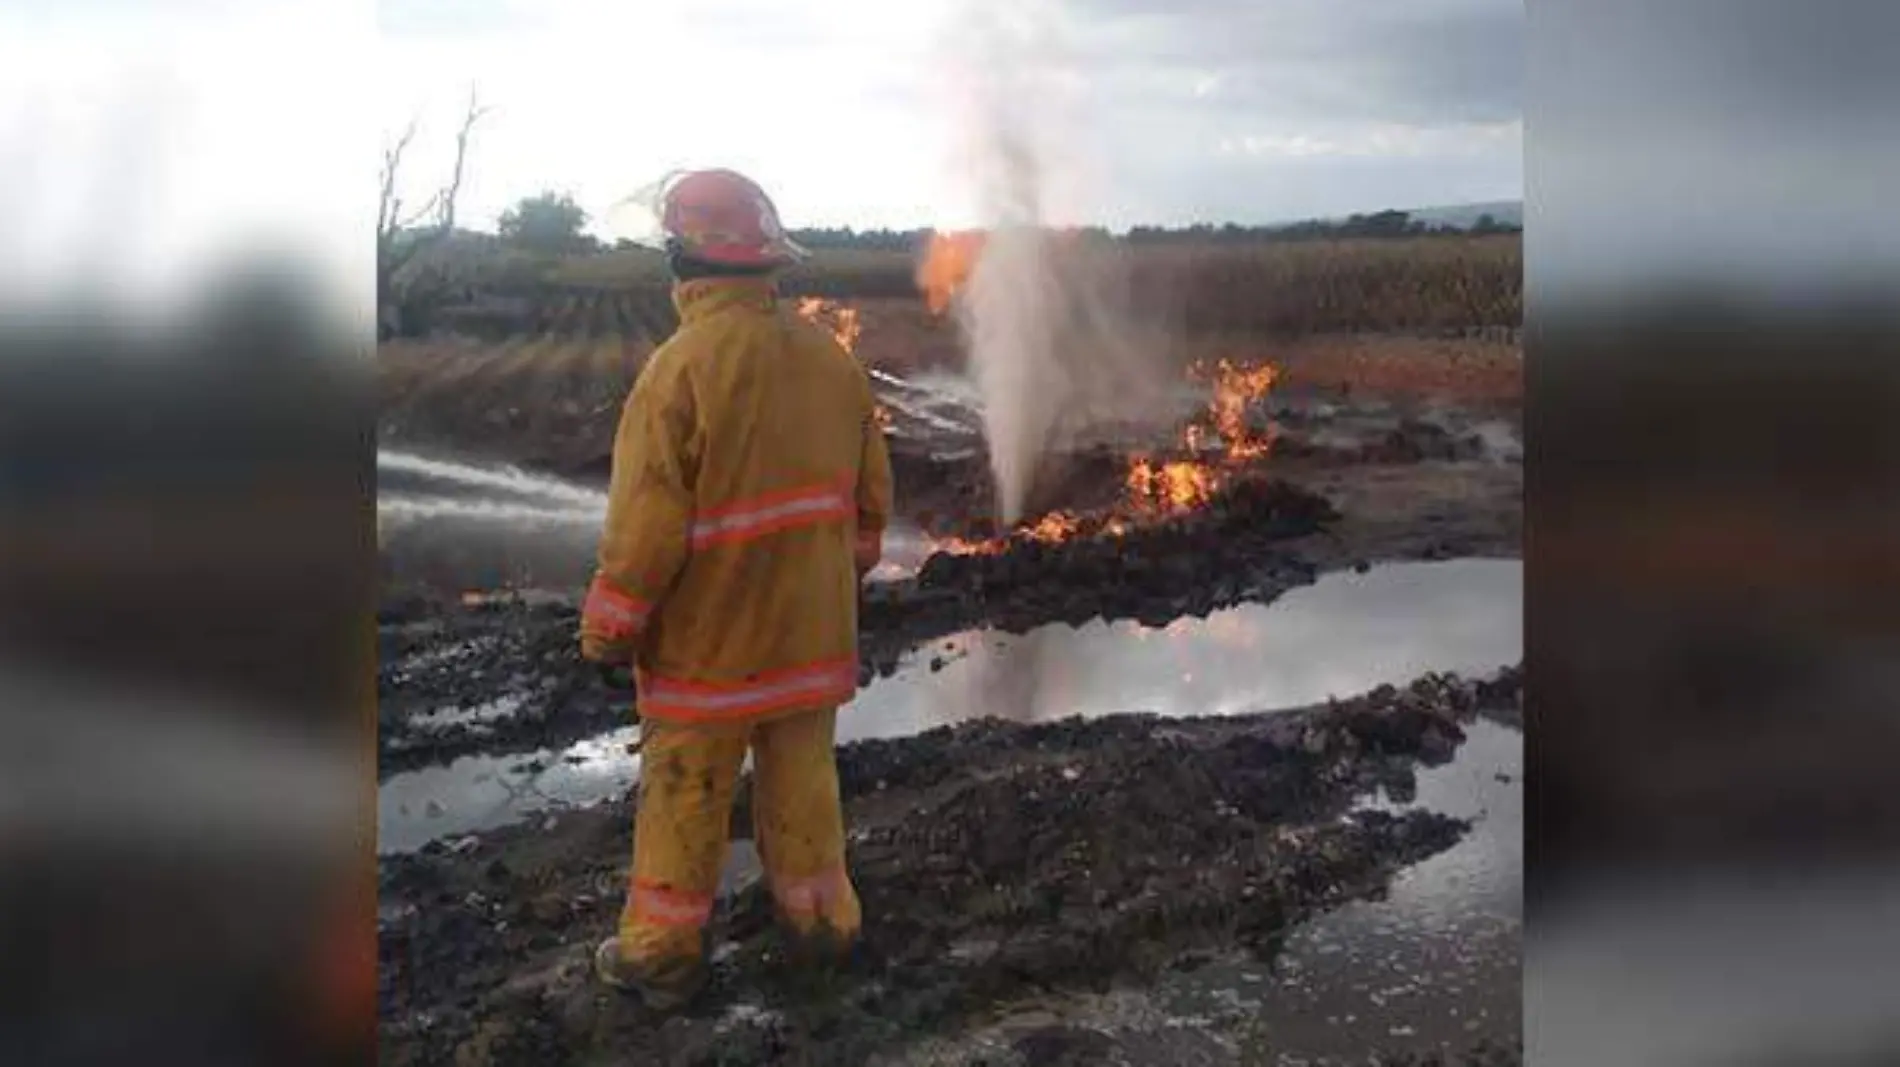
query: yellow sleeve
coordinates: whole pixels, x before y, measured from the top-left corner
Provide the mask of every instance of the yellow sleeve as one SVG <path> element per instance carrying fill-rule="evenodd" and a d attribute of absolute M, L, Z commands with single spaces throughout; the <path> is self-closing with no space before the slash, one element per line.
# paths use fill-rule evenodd
<path fill-rule="evenodd" d="M 857 527 L 856 563 L 860 576 L 874 568 L 882 557 L 882 535 L 891 518 L 894 490 L 891 463 L 882 427 L 867 378 L 865 385 L 866 413 L 863 422 L 863 440 L 856 493 Z"/>
<path fill-rule="evenodd" d="M 598 566 L 581 615 L 582 656 L 593 661 L 621 662 L 630 659 L 648 619 L 670 589 L 687 557 L 693 504 L 695 421 L 691 392 L 675 360 L 664 360 L 657 351 L 637 380 L 623 410 L 615 438 L 606 516 L 598 551 Z"/>

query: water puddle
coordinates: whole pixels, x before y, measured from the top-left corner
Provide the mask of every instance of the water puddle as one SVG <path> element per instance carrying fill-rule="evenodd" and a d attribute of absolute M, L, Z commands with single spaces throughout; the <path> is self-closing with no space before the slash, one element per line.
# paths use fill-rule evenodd
<path fill-rule="evenodd" d="M 588 805 L 626 793 L 638 778 L 639 758 L 626 750 L 638 737 L 638 728 L 628 727 L 577 743 L 560 752 L 466 757 L 442 766 L 428 767 L 392 776 L 381 784 L 378 794 L 379 853 L 410 852 L 432 841 L 457 837 L 533 818 L 557 818 L 562 809 Z"/>
<path fill-rule="evenodd" d="M 1223 961 L 1164 978 L 1151 995 L 1171 1016 L 1233 1012 L 1245 1019 L 1250 1041 L 1277 1063 L 1359 1062 L 1367 1046 L 1423 1052 L 1467 1047 L 1482 1037 L 1501 1041 L 1519 1032 L 1522 1015 L 1521 981 L 1523 742 L 1522 732 L 1485 720 L 1468 726 L 1466 739 L 1451 764 L 1419 771 L 1417 797 L 1411 804 L 1374 806 L 1424 809 L 1476 820 L 1470 832 L 1455 847 L 1399 872 L 1386 899 L 1351 903 L 1293 928 L 1272 967 L 1249 961 Z"/>
<path fill-rule="evenodd" d="M 1521 1029 L 1522 733 L 1481 720 L 1467 728 L 1467 738 L 1450 764 L 1418 772 L 1416 799 L 1404 806 L 1376 800 L 1366 807 L 1416 808 L 1476 819 L 1470 832 L 1454 847 L 1397 874 L 1385 899 L 1351 903 L 1295 926 L 1272 962 L 1230 956 L 1163 974 L 1153 985 L 1018 1006 L 1000 1027 L 971 1035 L 974 1048 L 1007 1048 L 1022 1026 L 1067 1026 L 1109 1035 L 1133 1063 L 1361 1064 L 1369 1051 L 1455 1054 L 1485 1039 L 1507 1044 Z"/>
<path fill-rule="evenodd" d="M 1151 630 L 1132 623 L 1046 627 L 1018 637 L 979 630 L 932 644 L 911 656 L 896 674 L 869 685 L 839 716 L 840 740 L 903 736 L 949 722 L 990 715 L 1026 721 L 1144 711 L 1173 715 L 1229 714 L 1302 706 L 1412 679 L 1434 669 L 1480 675 L 1521 660 L 1522 563 L 1515 560 L 1462 560 L 1377 567 L 1364 574 L 1336 573 L 1267 605 L 1247 605 Z M 380 849 L 411 850 L 433 839 L 496 827 L 567 805 L 592 804 L 623 793 L 637 775 L 637 759 L 624 751 L 635 732 L 628 729 L 538 757 L 538 769 L 523 756 L 477 757 L 391 776 L 379 793 Z"/>
<path fill-rule="evenodd" d="M 1522 653 L 1522 563 L 1515 560 L 1460 560 L 1380 566 L 1363 574 L 1335 573 L 1266 605 L 1246 605 L 1152 629 L 1131 621 L 1044 627 L 1018 637 L 980 630 L 939 641 L 914 654 L 897 674 L 866 689 L 840 715 L 840 735 L 846 739 L 902 736 L 971 717 L 992 716 L 1027 721 L 1145 711 L 1172 716 L 1221 715 L 1300 706 L 1405 682 L 1431 671 L 1486 673 L 1519 660 Z"/>

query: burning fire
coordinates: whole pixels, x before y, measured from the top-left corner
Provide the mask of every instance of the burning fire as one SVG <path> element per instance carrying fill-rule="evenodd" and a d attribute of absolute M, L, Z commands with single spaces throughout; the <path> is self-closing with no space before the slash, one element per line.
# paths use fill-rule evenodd
<path fill-rule="evenodd" d="M 1056 543 L 1070 539 L 1079 531 L 1080 523 L 1076 516 L 1059 511 L 1047 514 L 1023 532 L 1029 538 L 1047 543 Z"/>
<path fill-rule="evenodd" d="M 1196 363 L 1189 369 L 1191 379 L 1207 382 L 1212 394 L 1203 413 L 1181 429 L 1180 446 L 1189 458 L 1177 459 L 1139 455 L 1132 457 L 1123 485 L 1125 517 L 1084 518 L 1068 512 L 1052 512 L 1006 536 L 980 540 L 952 537 L 936 541 L 935 549 L 959 555 L 1000 553 L 1012 539 L 1057 543 L 1079 536 L 1124 536 L 1136 521 L 1182 513 L 1206 506 L 1238 467 L 1269 453 L 1276 433 L 1272 428 L 1256 433 L 1247 422 L 1248 408 L 1268 395 L 1280 373 L 1272 364 L 1244 366 L 1223 358 L 1212 364 Z M 970 278 L 988 236 L 981 230 L 932 232 L 914 278 L 933 315 L 943 315 Z M 834 330 L 848 350 L 856 340 L 856 313 L 844 308 L 850 318 L 839 318 Z M 836 315 L 835 304 L 809 298 L 800 304 L 800 313 L 816 321 L 821 314 Z"/>
<path fill-rule="evenodd" d="M 987 555 L 1000 553 L 1013 541 L 1033 541 L 1045 544 L 1056 544 L 1080 537 L 1094 536 L 1116 538 L 1122 537 L 1134 527 L 1130 522 L 1114 515 L 1105 519 L 1081 516 L 1068 511 L 1056 511 L 1044 515 L 1034 523 L 1019 527 L 1008 535 L 979 540 L 955 536 L 933 539 L 932 550 L 958 555 Z"/>
<path fill-rule="evenodd" d="M 1182 512 L 1205 505 L 1211 498 L 1220 481 L 1217 470 L 1197 461 L 1176 461 L 1157 463 L 1144 456 L 1138 456 L 1133 460 L 1125 483 L 1130 503 L 1137 513 L 1150 515 Z"/>
<path fill-rule="evenodd" d="M 1250 432 L 1245 419 L 1247 406 L 1265 397 L 1279 374 L 1271 363 L 1249 368 L 1238 367 L 1222 358 L 1210 372 L 1201 371 L 1201 375 L 1211 378 L 1213 395 L 1208 408 L 1209 419 L 1225 444 L 1229 461 L 1241 461 L 1264 455 L 1271 446 L 1272 432 L 1256 437 Z M 1196 449 L 1200 440 L 1199 428 L 1190 426 L 1194 439 L 1184 442 Z"/>
<path fill-rule="evenodd" d="M 857 343 L 862 331 L 859 309 L 837 302 L 816 297 L 800 298 L 796 309 L 799 315 L 816 325 L 830 330 L 835 340 L 846 352 L 855 356 Z M 874 408 L 874 416 L 881 427 L 889 428 L 892 420 L 889 412 L 881 403 Z"/>
<path fill-rule="evenodd" d="M 916 285 L 923 294 L 932 313 L 940 316 L 949 308 L 952 297 L 967 281 L 983 248 L 985 236 L 981 231 L 958 231 L 954 232 L 933 232 L 915 276 Z"/>
<path fill-rule="evenodd" d="M 1190 370 L 1194 378 L 1208 380 L 1213 394 L 1203 416 L 1181 429 L 1180 444 L 1190 457 L 1218 451 L 1211 459 L 1169 459 L 1147 455 L 1132 456 L 1124 482 L 1124 512 L 1136 521 L 1181 514 L 1206 506 L 1239 467 L 1269 452 L 1275 434 L 1271 429 L 1255 434 L 1246 423 L 1248 407 L 1268 394 L 1279 373 L 1273 365 L 1242 367 L 1223 359 L 1211 366 L 1198 364 Z M 979 541 L 954 536 L 936 541 L 935 549 L 956 554 L 993 554 L 1002 551 L 1013 538 L 1055 544 L 1079 536 L 1123 536 L 1133 528 L 1133 521 L 1116 515 L 1100 521 L 1057 510 L 1006 536 Z"/>
<path fill-rule="evenodd" d="M 1279 372 L 1271 365 L 1240 367 L 1224 359 L 1211 367 L 1197 364 L 1190 373 L 1209 381 L 1213 393 L 1206 410 L 1206 424 L 1191 421 L 1181 432 L 1181 446 L 1193 456 L 1212 450 L 1208 427 L 1219 437 L 1223 452 L 1213 464 L 1196 459 L 1159 462 L 1140 455 L 1132 460 L 1125 484 L 1130 505 L 1140 515 L 1160 515 L 1178 513 L 1204 506 L 1226 480 L 1227 470 L 1268 453 L 1274 434 L 1253 434 L 1246 422 L 1247 407 L 1267 395 Z"/>
<path fill-rule="evenodd" d="M 830 329 L 836 341 L 847 352 L 855 355 L 857 342 L 863 330 L 858 309 L 833 301 L 815 297 L 805 297 L 798 302 L 797 311 L 803 317 L 817 325 Z"/>
<path fill-rule="evenodd" d="M 943 537 L 932 542 L 933 550 L 958 555 L 982 555 L 995 554 L 1003 550 L 1005 543 L 1002 539 L 982 540 L 974 540 L 956 536 Z"/>

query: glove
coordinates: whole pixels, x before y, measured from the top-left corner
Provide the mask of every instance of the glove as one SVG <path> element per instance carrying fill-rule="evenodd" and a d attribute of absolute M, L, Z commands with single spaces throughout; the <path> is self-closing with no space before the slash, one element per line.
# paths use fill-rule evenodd
<path fill-rule="evenodd" d="M 595 667 L 602 685 L 609 690 L 630 692 L 635 689 L 632 665 L 624 663 L 595 662 Z"/>

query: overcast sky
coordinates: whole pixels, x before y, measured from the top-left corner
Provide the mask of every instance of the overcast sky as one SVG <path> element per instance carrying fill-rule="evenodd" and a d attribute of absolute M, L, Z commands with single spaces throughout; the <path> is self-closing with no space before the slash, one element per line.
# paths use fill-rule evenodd
<path fill-rule="evenodd" d="M 463 96 L 473 82 L 493 111 L 478 128 L 464 204 L 466 222 L 485 227 L 513 199 L 546 187 L 572 192 L 594 214 L 675 165 L 733 165 L 766 183 L 790 226 L 950 226 L 979 220 L 976 177 L 999 116 L 1026 131 L 1044 166 L 1043 206 L 1051 219 L 1123 226 L 1142 222 L 1263 221 L 1521 197 L 1523 9 L 1520 0 L 907 0 L 382 0 L 380 11 L 385 135 L 422 116 L 410 176 L 416 201 L 445 165 Z M 608 234 L 633 224 L 618 214 L 602 219 Z"/>
<path fill-rule="evenodd" d="M 190 265 L 269 240 L 319 253 L 341 289 L 363 288 L 373 247 L 358 235 L 374 216 L 377 149 L 415 116 L 422 121 L 406 170 L 409 203 L 420 203 L 445 173 L 458 113 L 471 81 L 493 109 L 475 137 L 461 220 L 485 229 L 511 201 L 546 188 L 571 191 L 612 236 L 631 220 L 603 209 L 677 165 L 727 165 L 750 172 L 769 187 L 790 226 L 908 227 L 982 222 L 980 192 L 1002 119 L 1041 157 L 1041 202 L 1050 221 L 1110 224 L 1268 221 L 1521 196 L 1523 14 L 1517 0 L 415 0 L 384 0 L 377 6 L 329 0 L 68 0 L 0 10 L 0 292 L 111 284 L 156 297 L 189 285 Z"/>

